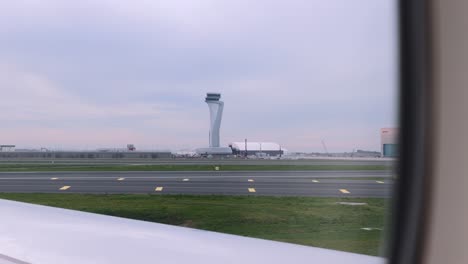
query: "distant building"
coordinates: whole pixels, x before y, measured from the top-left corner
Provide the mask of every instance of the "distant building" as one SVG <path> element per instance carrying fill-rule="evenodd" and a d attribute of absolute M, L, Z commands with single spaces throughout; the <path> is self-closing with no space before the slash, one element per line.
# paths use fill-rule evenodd
<path fill-rule="evenodd" d="M 234 155 L 245 156 L 249 156 L 253 155 L 260 156 L 276 156 L 283 155 L 285 151 L 278 143 L 270 142 L 247 142 L 247 144 L 244 142 L 234 142 L 228 145 L 231 148 Z"/>
<path fill-rule="evenodd" d="M 15 151 L 15 147 L 17 146 L 14 145 L 0 145 L 0 152 L 13 152 Z"/>
<path fill-rule="evenodd" d="M 382 157 L 397 157 L 399 153 L 398 142 L 399 129 L 397 128 L 382 128 L 381 131 L 381 149 Z"/>
<path fill-rule="evenodd" d="M 0 159 L 4 158 L 15 159 L 31 158 L 40 159 L 108 159 L 168 159 L 173 157 L 172 153 L 168 151 L 153 151 L 149 152 L 125 151 L 54 151 L 42 152 L 37 150 L 35 151 L 30 151 L 0 152 Z"/>
<path fill-rule="evenodd" d="M 350 156 L 353 157 L 363 157 L 361 158 L 370 157 L 380 157 L 381 155 L 381 153 L 377 151 L 362 150 L 358 150 L 356 151 L 351 153 Z M 344 156 L 348 156 L 348 153 L 344 153 Z"/>
<path fill-rule="evenodd" d="M 127 150 L 130 151 L 136 151 L 136 146 L 135 148 L 134 144 L 127 144 Z"/>

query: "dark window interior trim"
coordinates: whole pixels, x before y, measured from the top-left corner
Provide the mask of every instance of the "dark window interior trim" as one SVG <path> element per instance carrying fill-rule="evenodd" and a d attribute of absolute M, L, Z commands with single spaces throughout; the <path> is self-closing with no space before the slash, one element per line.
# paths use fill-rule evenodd
<path fill-rule="evenodd" d="M 396 182 L 393 207 L 393 217 L 388 251 L 389 263 L 396 264 L 409 264 L 422 263 L 422 251 L 427 220 L 430 188 L 432 153 L 431 149 L 433 136 L 432 93 L 430 77 L 431 76 L 430 41 L 431 20 L 429 14 L 430 1 L 418 0 L 399 0 L 399 52 L 400 104 L 400 157 L 397 168 L 398 179 Z"/>

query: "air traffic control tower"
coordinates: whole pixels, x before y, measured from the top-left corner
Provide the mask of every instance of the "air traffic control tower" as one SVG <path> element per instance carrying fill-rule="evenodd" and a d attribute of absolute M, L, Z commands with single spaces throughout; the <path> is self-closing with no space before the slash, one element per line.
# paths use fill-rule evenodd
<path fill-rule="evenodd" d="M 227 147 L 220 147 L 220 129 L 223 111 L 224 106 L 224 102 L 220 101 L 221 95 L 220 93 L 208 93 L 204 101 L 208 104 L 210 115 L 209 143 L 209 148 L 203 148 L 197 149 L 197 153 L 201 154 L 210 155 L 227 155 L 232 154 L 231 148 Z"/>
<path fill-rule="evenodd" d="M 221 94 L 215 93 L 208 93 L 206 97 L 205 101 L 208 105 L 210 113 L 210 120 L 209 143 L 210 148 L 216 147 L 220 147 L 220 128 L 222 117 L 223 110 L 224 106 L 224 102 L 220 101 Z"/>

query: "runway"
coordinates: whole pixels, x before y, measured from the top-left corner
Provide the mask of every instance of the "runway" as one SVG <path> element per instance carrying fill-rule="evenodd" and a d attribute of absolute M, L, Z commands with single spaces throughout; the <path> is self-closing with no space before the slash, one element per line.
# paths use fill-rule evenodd
<path fill-rule="evenodd" d="M 4 172 L 0 173 L 0 192 L 43 193 L 78 193 L 161 194 L 207 194 L 295 196 L 340 197 L 391 197 L 393 183 L 392 172 L 388 171 L 222 171 L 206 171 L 164 172 L 159 172 Z"/>

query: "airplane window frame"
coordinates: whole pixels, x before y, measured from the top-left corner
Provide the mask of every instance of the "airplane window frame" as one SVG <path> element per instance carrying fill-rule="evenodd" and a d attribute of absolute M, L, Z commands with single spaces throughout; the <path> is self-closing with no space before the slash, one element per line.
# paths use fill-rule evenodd
<path fill-rule="evenodd" d="M 399 108 L 399 118 L 401 132 L 399 140 L 400 152 L 397 168 L 398 179 L 395 184 L 393 208 L 393 216 L 389 238 L 388 254 L 390 263 L 406 264 L 421 263 L 422 259 L 422 253 L 428 221 L 431 184 L 433 152 L 434 133 L 433 92 L 431 85 L 432 60 L 430 56 L 431 44 L 430 1 L 418 0 L 398 0 L 399 32 L 399 89 L 400 93 Z"/>

